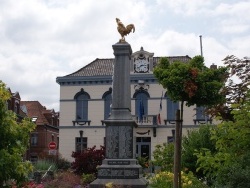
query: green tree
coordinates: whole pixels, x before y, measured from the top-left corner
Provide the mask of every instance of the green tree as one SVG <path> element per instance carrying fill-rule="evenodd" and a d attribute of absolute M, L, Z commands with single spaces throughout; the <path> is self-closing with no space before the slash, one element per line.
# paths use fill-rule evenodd
<path fill-rule="evenodd" d="M 162 172 L 163 171 L 168 171 L 172 172 L 173 171 L 174 161 L 174 144 L 172 143 L 166 144 L 168 143 L 164 143 L 161 145 L 156 145 L 155 147 L 155 151 L 154 149 L 153 154 L 154 160 L 151 162 L 155 165 L 153 166 L 157 166 L 161 167 Z"/>
<path fill-rule="evenodd" d="M 217 69 L 213 69 L 207 68 L 204 64 L 204 58 L 200 56 L 196 56 L 186 63 L 180 62 L 174 62 L 170 64 L 166 57 L 160 59 L 159 64 L 154 68 L 154 73 L 160 84 L 168 91 L 166 91 L 169 98 L 174 101 L 181 101 L 181 119 L 183 119 L 183 106 L 185 101 L 187 106 L 195 105 L 200 106 L 209 106 L 220 103 L 220 102 L 225 100 L 223 95 L 221 95 L 220 90 L 224 86 L 227 73 L 227 67 L 221 67 Z"/>
<path fill-rule="evenodd" d="M 7 101 L 10 97 L 9 93 L 4 83 L 0 80 L 0 125 L 1 129 L 0 134 L 1 141 L 0 142 L 0 187 L 2 187 L 5 181 L 12 179 L 12 180 L 16 180 L 17 184 L 19 184 L 26 180 L 28 173 L 32 171 L 32 167 L 31 162 L 23 161 L 23 156 L 27 149 L 29 143 L 30 133 L 35 128 L 35 124 L 30 121 L 30 119 L 23 119 L 21 123 L 17 123 L 16 115 L 14 112 L 7 110 Z"/>
<path fill-rule="evenodd" d="M 194 154 L 202 150 L 205 148 L 208 149 L 213 153 L 217 152 L 216 151 L 215 146 L 215 141 L 211 139 L 211 134 L 215 127 L 210 125 L 202 125 L 197 129 L 189 130 L 187 135 L 183 136 L 182 151 L 182 166 L 189 171 L 192 171 L 194 175 L 200 179 L 200 178 L 204 179 L 205 175 L 203 171 L 199 170 L 197 173 L 196 169 L 198 168 L 197 163 L 197 156 Z"/>
<path fill-rule="evenodd" d="M 196 177 L 200 178 L 204 178 L 205 174 L 201 170 L 197 172 L 196 169 L 198 168 L 197 163 L 197 156 L 194 154 L 198 152 L 196 151 L 200 151 L 205 148 L 209 150 L 213 153 L 215 153 L 216 149 L 215 148 L 215 141 L 211 139 L 211 133 L 214 129 L 214 126 L 207 125 L 203 125 L 196 129 L 190 130 L 186 136 L 183 136 L 182 149 L 182 168 L 186 171 L 192 171 L 192 172 Z M 159 166 L 160 166 L 163 171 L 173 171 L 174 157 L 174 145 L 173 143 L 167 144 L 165 143 L 161 145 L 156 145 L 156 149 L 153 152 L 153 154 L 154 160 L 152 161 L 154 165 Z"/>
<path fill-rule="evenodd" d="M 239 58 L 233 55 L 229 55 L 231 56 L 228 56 L 223 60 L 225 65 L 229 71 L 228 70 L 227 80 L 227 84 L 222 88 L 221 92 L 224 96 L 225 100 L 209 108 L 208 113 L 224 121 L 234 121 L 234 114 L 231 113 L 234 107 L 235 110 L 235 105 L 233 108 L 232 104 L 238 104 L 238 109 L 239 108 L 243 105 L 239 105 L 239 104 L 243 104 L 245 101 L 247 92 L 249 88 L 250 82 L 249 72 L 250 70 L 250 61 L 249 57 L 244 57 L 243 59 L 239 59 Z"/>
<path fill-rule="evenodd" d="M 225 121 L 218 125 L 216 129 L 212 133 L 211 139 L 216 142 L 216 152 L 212 153 L 209 149 L 205 149 L 197 154 L 199 167 L 198 170 L 204 170 L 207 176 L 212 178 L 215 180 L 215 184 L 219 187 L 225 187 L 229 188 L 234 187 L 250 187 L 250 157 L 250 118 L 250 90 L 248 90 L 244 103 L 235 104 L 231 107 L 233 108 L 232 113 L 234 117 L 234 121 Z M 239 109 L 239 105 L 241 106 Z"/>
<path fill-rule="evenodd" d="M 195 105 L 199 106 L 208 107 L 220 103 L 225 100 L 224 96 L 220 93 L 221 88 L 225 85 L 225 81 L 227 74 L 227 67 L 221 67 L 217 69 L 211 69 L 206 67 L 204 63 L 204 58 L 200 56 L 196 56 L 186 63 L 180 62 L 174 62 L 170 64 L 167 58 L 161 58 L 158 65 L 155 68 L 153 72 L 155 76 L 158 80 L 161 85 L 167 90 L 166 92 L 169 98 L 175 102 L 180 101 L 181 103 L 180 115 L 180 119 L 183 120 L 183 113 L 184 101 L 187 106 Z M 177 170 L 178 173 L 175 177 L 175 184 L 177 175 L 178 177 L 180 185 L 181 176 L 180 171 L 182 132 L 182 120 L 179 127 L 178 127 L 180 131 L 176 131 L 176 155 L 177 157 L 175 162 L 176 166 L 175 171 Z"/>

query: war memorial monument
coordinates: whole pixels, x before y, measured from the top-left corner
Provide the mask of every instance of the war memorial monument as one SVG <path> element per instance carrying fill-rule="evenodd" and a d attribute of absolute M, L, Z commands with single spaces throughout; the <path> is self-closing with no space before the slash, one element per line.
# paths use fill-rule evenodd
<path fill-rule="evenodd" d="M 90 184 L 90 188 L 103 188 L 108 183 L 112 183 L 114 186 L 124 188 L 147 188 L 147 182 L 142 175 L 142 169 L 135 157 L 135 141 L 133 131 L 137 124 L 133 119 L 131 113 L 131 103 L 130 68 L 130 59 L 132 52 L 130 44 L 125 41 L 125 36 L 135 29 L 134 25 L 130 24 L 125 27 L 120 20 L 116 18 L 118 32 L 120 33 L 122 37 L 117 44 L 112 45 L 115 57 L 114 62 L 113 84 L 112 97 L 111 117 L 104 121 L 106 127 L 105 131 L 106 141 L 106 149 L 105 158 L 102 163 L 102 165 L 98 167 L 98 172 L 97 179 Z"/>

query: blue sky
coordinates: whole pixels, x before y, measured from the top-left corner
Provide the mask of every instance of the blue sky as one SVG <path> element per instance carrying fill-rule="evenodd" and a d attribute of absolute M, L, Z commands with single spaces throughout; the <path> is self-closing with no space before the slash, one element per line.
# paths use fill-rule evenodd
<path fill-rule="evenodd" d="M 120 38 L 115 20 L 116 16 L 126 25 L 131 23 L 135 25 L 136 31 L 125 38 L 129 42 L 134 52 L 139 50 L 141 46 L 147 51 L 153 52 L 155 56 L 169 56 L 188 55 L 192 57 L 200 54 L 200 35 L 202 35 L 203 51 L 206 65 L 209 66 L 213 63 L 219 65 L 223 65 L 222 59 L 229 55 L 234 55 L 240 58 L 250 55 L 250 17 L 248 13 L 250 9 L 250 1 L 244 0 L 209 0 L 205 1 L 197 0 L 106 0 L 100 1 L 86 0 L 0 0 L 0 78 L 13 92 L 18 91 L 21 96 L 22 100 L 37 100 L 47 107 L 59 110 L 59 86 L 56 82 L 56 77 L 70 74 L 98 58 L 114 58 L 112 47 Z"/>

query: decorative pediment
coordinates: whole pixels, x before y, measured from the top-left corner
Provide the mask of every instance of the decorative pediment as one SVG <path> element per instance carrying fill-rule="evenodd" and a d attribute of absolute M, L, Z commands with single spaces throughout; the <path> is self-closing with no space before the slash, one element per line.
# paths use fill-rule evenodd
<path fill-rule="evenodd" d="M 149 53 L 151 52 L 144 51 L 143 47 L 141 47 L 140 51 L 138 51 L 132 54 L 131 59 L 132 60 L 131 67 L 131 71 L 134 73 L 150 73 L 152 72 L 153 64 L 153 57 L 154 53 Z"/>

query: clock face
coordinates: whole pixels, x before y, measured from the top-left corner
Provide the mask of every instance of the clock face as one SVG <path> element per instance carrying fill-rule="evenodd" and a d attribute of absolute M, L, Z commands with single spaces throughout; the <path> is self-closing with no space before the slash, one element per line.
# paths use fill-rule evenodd
<path fill-rule="evenodd" d="M 144 59 L 137 59 L 134 64 L 134 71 L 137 73 L 144 73 L 149 72 L 149 63 Z"/>

